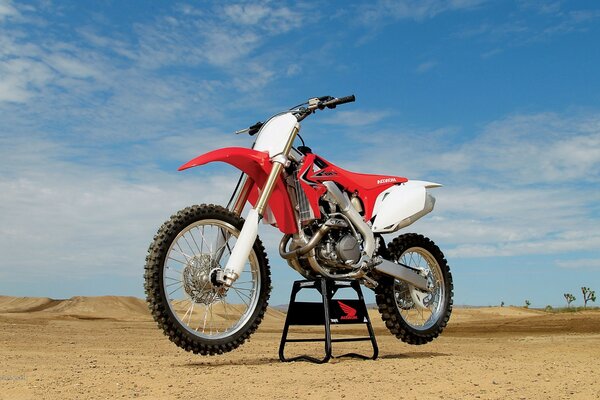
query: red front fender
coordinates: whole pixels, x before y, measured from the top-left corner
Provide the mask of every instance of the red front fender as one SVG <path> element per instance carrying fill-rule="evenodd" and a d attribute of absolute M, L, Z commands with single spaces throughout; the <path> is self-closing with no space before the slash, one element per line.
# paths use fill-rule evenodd
<path fill-rule="evenodd" d="M 248 201 L 254 206 L 258 197 L 258 189 L 263 187 L 272 169 L 272 165 L 268 153 L 245 148 L 235 147 L 229 147 L 216 150 L 206 153 L 191 160 L 180 167 L 179 171 L 217 161 L 228 163 L 242 171 L 250 177 L 254 183 Z M 268 205 L 272 211 L 277 223 L 278 228 L 285 234 L 292 234 L 297 232 L 297 228 L 292 207 L 283 178 L 280 176 L 276 184 Z"/>

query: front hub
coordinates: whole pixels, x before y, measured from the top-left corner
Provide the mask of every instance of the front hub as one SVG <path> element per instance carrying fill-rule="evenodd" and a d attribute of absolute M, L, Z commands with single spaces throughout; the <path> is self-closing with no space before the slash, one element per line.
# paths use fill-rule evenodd
<path fill-rule="evenodd" d="M 208 254 L 200 254 L 194 256 L 187 262 L 182 274 L 183 286 L 186 293 L 195 303 L 209 305 L 221 299 L 223 295 L 221 288 L 214 284 L 211 275 L 213 262 L 212 257 Z"/>

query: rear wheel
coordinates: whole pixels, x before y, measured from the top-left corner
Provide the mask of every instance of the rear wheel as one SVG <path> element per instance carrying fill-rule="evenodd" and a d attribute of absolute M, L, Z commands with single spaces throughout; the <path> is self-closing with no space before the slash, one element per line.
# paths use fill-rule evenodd
<path fill-rule="evenodd" d="M 233 350 L 244 342 L 257 328 L 265 313 L 271 285 L 268 261 L 261 241 L 257 238 L 242 272 L 230 288 L 220 285 L 215 278 L 217 270 L 225 266 L 238 237 L 244 222 L 242 218 L 219 206 L 212 205 L 191 206 L 178 212 L 162 225 L 149 248 L 145 268 L 145 290 L 149 307 L 155 320 L 170 340 L 185 350 L 202 354 L 219 354 Z"/>
<path fill-rule="evenodd" d="M 380 278 L 376 290 L 376 300 L 383 320 L 391 333 L 404 342 L 415 345 L 425 344 L 431 341 L 439 335 L 448 323 L 452 309 L 453 286 L 451 273 L 443 254 L 433 241 L 421 235 L 415 234 L 404 234 L 393 240 L 388 246 L 387 255 L 391 261 L 405 265 L 418 271 L 426 277 L 431 291 L 423 291 L 405 282 L 386 276 Z"/>

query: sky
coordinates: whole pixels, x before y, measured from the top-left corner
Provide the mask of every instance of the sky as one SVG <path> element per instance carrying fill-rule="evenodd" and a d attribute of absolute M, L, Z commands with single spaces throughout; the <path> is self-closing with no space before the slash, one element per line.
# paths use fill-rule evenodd
<path fill-rule="evenodd" d="M 26 1 L 0 0 L 0 295 L 66 298 L 77 295 L 127 295 L 143 297 L 143 266 L 147 248 L 161 223 L 184 206 L 205 203 L 227 204 L 238 174 L 222 162 L 177 173 L 177 167 L 199 154 L 224 146 L 251 146 L 252 138 L 231 133 L 315 96 L 355 94 L 358 101 L 304 120 L 301 135 L 314 152 L 343 168 L 359 172 L 387 174 L 443 183 L 444 187 L 434 191 L 436 210 L 401 232 L 419 232 L 432 238 L 446 254 L 454 279 L 455 305 L 523 305 L 527 299 L 536 307 L 565 305 L 563 293 L 573 293 L 582 304 L 581 285 L 600 291 L 600 5 L 594 1 L 375 0 L 362 2 L 282 1 Z M 287 303 L 292 281 L 301 277 L 277 255 L 278 229 L 261 225 L 259 234 L 267 246 L 273 278 L 272 305 Z"/>

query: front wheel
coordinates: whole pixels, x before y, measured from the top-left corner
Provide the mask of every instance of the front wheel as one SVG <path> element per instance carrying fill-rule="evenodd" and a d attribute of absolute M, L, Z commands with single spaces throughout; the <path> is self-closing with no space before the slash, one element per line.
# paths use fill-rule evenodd
<path fill-rule="evenodd" d="M 149 248 L 145 268 L 145 291 L 149 307 L 155 320 L 170 340 L 185 350 L 206 355 L 220 354 L 237 348 L 257 329 L 266 311 L 271 285 L 268 262 L 262 242 L 257 237 L 242 273 L 229 289 L 219 284 L 215 278 L 217 270 L 226 265 L 244 223 L 243 219 L 222 207 L 213 205 L 200 205 L 186 208 L 173 215 L 159 230 Z"/>
<path fill-rule="evenodd" d="M 453 286 L 451 273 L 443 254 L 433 241 L 421 235 L 411 233 L 402 235 L 393 240 L 388 246 L 386 257 L 391 261 L 405 265 L 417 271 L 427 277 L 428 284 L 431 289 L 428 293 L 406 283 L 388 276 L 381 277 L 375 290 L 377 304 L 383 320 L 391 333 L 404 342 L 415 345 L 425 344 L 436 338 L 442 331 L 448 323 L 452 309 Z"/>

